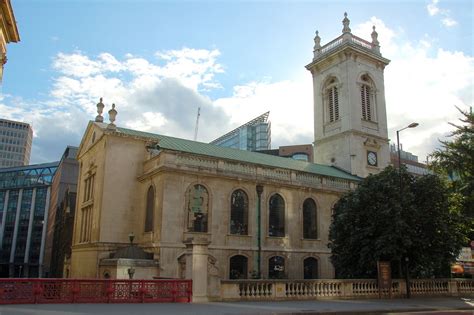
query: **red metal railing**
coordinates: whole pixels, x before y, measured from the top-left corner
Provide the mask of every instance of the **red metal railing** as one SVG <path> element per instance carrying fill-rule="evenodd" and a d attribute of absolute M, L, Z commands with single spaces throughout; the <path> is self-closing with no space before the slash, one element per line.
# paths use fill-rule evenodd
<path fill-rule="evenodd" d="M 190 302 L 192 294 L 192 280 L 113 280 L 91 279 L 45 279 L 47 278 L 35 279 L 12 278 L 10 279 L 0 279 L 0 304 L 73 303 L 145 303 L 168 302 Z"/>

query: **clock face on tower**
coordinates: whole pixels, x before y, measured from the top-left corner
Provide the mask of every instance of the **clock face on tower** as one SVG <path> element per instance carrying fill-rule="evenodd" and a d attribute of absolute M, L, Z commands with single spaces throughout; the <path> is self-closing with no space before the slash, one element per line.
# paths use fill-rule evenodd
<path fill-rule="evenodd" d="M 372 151 L 367 151 L 367 161 L 368 165 L 373 166 L 377 166 L 377 153 Z"/>

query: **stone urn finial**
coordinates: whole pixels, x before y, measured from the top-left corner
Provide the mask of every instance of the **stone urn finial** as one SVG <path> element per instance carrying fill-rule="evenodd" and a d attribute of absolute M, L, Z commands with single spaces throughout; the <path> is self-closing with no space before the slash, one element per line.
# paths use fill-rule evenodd
<path fill-rule="evenodd" d="M 103 100 L 102 96 L 99 101 L 96 106 L 97 106 L 97 112 L 98 114 L 95 119 L 96 122 L 103 122 L 103 117 L 102 115 L 104 107 L 105 106 L 102 101 L 104 101 Z"/>
<path fill-rule="evenodd" d="M 342 22 L 343 24 L 343 28 L 342 32 L 343 34 L 347 33 L 351 33 L 351 30 L 349 26 L 350 22 L 350 21 L 347 17 L 347 12 L 344 13 L 344 18 Z"/>
<path fill-rule="evenodd" d="M 115 109 L 115 104 L 112 104 L 112 109 L 108 111 L 110 123 L 107 128 L 110 129 L 114 129 L 116 128 L 116 124 L 115 126 L 114 122 L 116 119 L 117 111 Z"/>

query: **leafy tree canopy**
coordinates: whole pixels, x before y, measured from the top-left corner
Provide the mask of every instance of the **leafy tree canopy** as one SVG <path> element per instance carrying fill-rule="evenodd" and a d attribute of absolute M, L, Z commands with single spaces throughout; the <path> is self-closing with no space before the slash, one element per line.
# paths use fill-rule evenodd
<path fill-rule="evenodd" d="M 401 174 L 391 166 L 380 173 L 365 178 L 356 189 L 343 197 L 336 203 L 329 235 L 330 241 L 329 246 L 332 251 L 332 259 L 338 278 L 375 278 L 377 273 L 376 265 L 378 260 L 392 261 L 393 277 L 401 277 L 401 262 L 408 256 L 411 277 L 449 276 L 451 263 L 455 260 L 465 240 L 462 221 L 459 211 L 458 199 L 451 197 L 444 182 L 437 175 L 428 175 L 414 178 L 403 167 Z M 400 191 L 400 175 L 404 183 Z"/>
<path fill-rule="evenodd" d="M 441 141 L 442 147 L 434 152 L 431 156 L 432 160 L 430 164 L 431 168 L 437 173 L 443 175 L 448 176 L 450 180 L 450 187 L 454 192 L 459 194 L 462 210 L 465 216 L 469 219 L 471 239 L 474 237 L 474 233 L 472 231 L 474 215 L 474 115 L 472 111 L 468 112 L 458 109 L 463 117 L 459 120 L 463 123 L 461 125 L 451 124 L 455 129 L 450 136 L 452 137 L 452 141 Z"/>

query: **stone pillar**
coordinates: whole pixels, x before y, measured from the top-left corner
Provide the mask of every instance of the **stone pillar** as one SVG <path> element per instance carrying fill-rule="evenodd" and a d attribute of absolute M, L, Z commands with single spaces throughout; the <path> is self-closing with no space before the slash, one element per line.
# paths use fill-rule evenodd
<path fill-rule="evenodd" d="M 189 270 L 191 274 L 193 294 L 192 301 L 195 302 L 209 302 L 208 286 L 208 258 L 209 260 L 208 246 L 210 242 L 205 238 L 193 238 L 187 240 L 184 242 L 190 255 L 186 255 L 186 276 L 189 277 Z"/>

